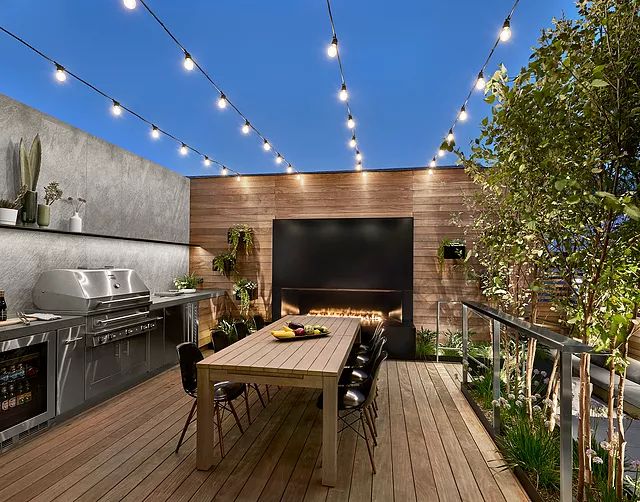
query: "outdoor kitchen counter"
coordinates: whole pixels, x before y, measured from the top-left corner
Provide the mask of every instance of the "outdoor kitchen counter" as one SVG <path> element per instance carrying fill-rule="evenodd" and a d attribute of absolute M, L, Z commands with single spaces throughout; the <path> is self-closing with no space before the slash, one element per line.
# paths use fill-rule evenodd
<path fill-rule="evenodd" d="M 32 321 L 29 326 L 22 324 L 0 327 L 0 343 L 17 338 L 56 330 L 85 324 L 85 319 L 81 316 L 62 316 L 61 319 L 46 321 Z"/>
<path fill-rule="evenodd" d="M 163 297 L 152 295 L 152 303 L 150 307 L 151 310 L 155 310 L 173 307 L 178 305 L 206 300 L 224 295 L 226 290 L 200 290 L 195 293 L 190 293 L 174 296 Z"/>

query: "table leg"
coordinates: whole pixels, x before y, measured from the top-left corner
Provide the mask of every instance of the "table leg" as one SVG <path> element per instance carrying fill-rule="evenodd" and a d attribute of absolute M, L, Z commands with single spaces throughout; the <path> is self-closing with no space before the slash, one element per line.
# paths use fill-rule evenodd
<path fill-rule="evenodd" d="M 212 427 L 213 407 L 210 377 L 208 368 L 198 366 L 197 369 L 197 439 L 196 449 L 197 457 L 197 469 L 202 470 L 209 470 L 213 464 L 214 431 Z"/>
<path fill-rule="evenodd" d="M 338 394 L 337 377 L 323 377 L 323 423 L 322 462 L 322 484 L 328 486 L 335 486 L 337 479 L 337 432 Z"/>

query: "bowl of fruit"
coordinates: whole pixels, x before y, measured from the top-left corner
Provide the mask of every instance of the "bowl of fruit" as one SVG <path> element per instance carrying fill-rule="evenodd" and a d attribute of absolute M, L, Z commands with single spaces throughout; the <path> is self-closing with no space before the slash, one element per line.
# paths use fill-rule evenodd
<path fill-rule="evenodd" d="M 299 323 L 291 322 L 286 324 L 280 329 L 271 331 L 272 336 L 281 341 L 289 341 L 323 337 L 329 335 L 330 332 L 326 326 L 318 325 L 304 325 Z"/>

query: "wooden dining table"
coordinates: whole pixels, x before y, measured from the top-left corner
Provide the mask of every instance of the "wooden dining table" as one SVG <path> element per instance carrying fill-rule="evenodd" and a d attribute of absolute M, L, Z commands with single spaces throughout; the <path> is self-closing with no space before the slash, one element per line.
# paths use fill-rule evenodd
<path fill-rule="evenodd" d="M 353 346 L 360 336 L 360 319 L 351 317 L 327 317 L 294 315 L 284 317 L 243 339 L 197 363 L 197 469 L 210 470 L 214 457 L 214 433 L 212 425 L 213 407 L 212 382 L 225 381 L 321 389 L 323 393 L 322 471 L 322 484 L 335 487 L 337 477 L 338 415 L 338 380 Z M 306 325 L 325 325 L 331 334 L 319 338 L 279 341 L 270 334 L 272 330 L 280 329 L 290 321 Z"/>

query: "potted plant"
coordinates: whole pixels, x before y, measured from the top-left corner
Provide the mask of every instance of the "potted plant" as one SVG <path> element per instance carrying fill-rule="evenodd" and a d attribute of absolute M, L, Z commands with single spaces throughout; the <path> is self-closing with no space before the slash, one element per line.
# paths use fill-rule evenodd
<path fill-rule="evenodd" d="M 197 286 L 203 283 L 204 279 L 193 274 L 187 274 L 181 277 L 174 278 L 174 284 L 177 289 L 186 293 L 192 293 L 196 291 Z"/>
<path fill-rule="evenodd" d="M 17 221 L 18 212 L 22 205 L 23 197 L 28 187 L 23 186 L 17 195 L 15 199 L 11 200 L 7 199 L 0 199 L 0 224 L 15 226 Z"/>
<path fill-rule="evenodd" d="M 232 274 L 236 272 L 236 257 L 234 253 L 228 251 L 222 253 L 218 255 L 213 258 L 212 266 L 213 270 L 220 273 L 226 277 L 226 278 L 230 278 Z"/>
<path fill-rule="evenodd" d="M 61 199 L 63 193 L 59 186 L 58 182 L 53 181 L 44 187 L 44 196 L 45 204 L 38 204 L 37 209 L 37 222 L 40 227 L 47 227 L 50 223 L 50 208 L 53 203 Z"/>
<path fill-rule="evenodd" d="M 247 316 L 249 312 L 251 301 L 257 297 L 257 284 L 250 280 L 243 278 L 239 278 L 235 283 L 233 287 L 233 291 L 237 300 L 240 302 L 240 312 L 242 316 Z"/>
<path fill-rule="evenodd" d="M 28 153 L 22 139 L 20 140 L 19 151 L 21 185 L 27 186 L 22 205 L 22 212 L 21 216 L 24 223 L 35 223 L 37 215 L 37 193 L 36 188 L 40 172 L 41 160 L 41 144 L 39 136 L 37 134 L 31 145 L 30 151 Z"/>
<path fill-rule="evenodd" d="M 70 232 L 75 232 L 79 233 L 82 232 L 82 219 L 79 214 L 79 212 L 83 205 L 86 204 L 86 200 L 81 197 L 72 198 L 74 197 L 68 197 L 67 201 L 73 205 L 74 211 L 74 215 L 70 219 L 69 224 L 69 228 Z"/>
<path fill-rule="evenodd" d="M 464 260 L 466 257 L 466 245 L 464 240 L 460 239 L 452 239 L 445 238 L 441 242 L 437 252 L 438 262 L 441 270 L 444 264 L 444 260 Z"/>
<path fill-rule="evenodd" d="M 254 244 L 254 230 L 246 224 L 238 224 L 229 228 L 227 233 L 228 243 L 229 243 L 231 252 L 236 255 L 239 248 L 244 248 L 245 254 L 247 255 L 252 251 Z"/>

